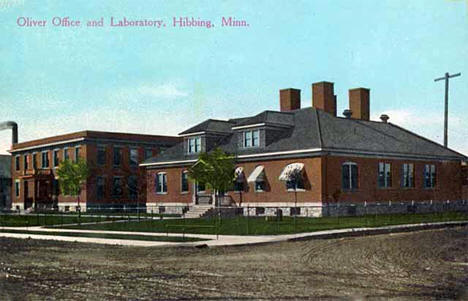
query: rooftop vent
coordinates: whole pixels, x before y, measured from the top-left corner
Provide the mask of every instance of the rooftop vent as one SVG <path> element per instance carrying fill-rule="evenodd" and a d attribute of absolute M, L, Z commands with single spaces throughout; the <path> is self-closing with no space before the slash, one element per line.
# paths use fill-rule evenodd
<path fill-rule="evenodd" d="M 380 117 L 380 119 L 383 121 L 381 122 L 387 123 L 390 117 L 388 115 L 384 114 L 383 113 Z"/>
<path fill-rule="evenodd" d="M 349 119 L 349 117 L 350 119 L 352 115 L 352 111 L 348 109 L 345 109 L 343 112 L 343 114 L 345 117 Z"/>

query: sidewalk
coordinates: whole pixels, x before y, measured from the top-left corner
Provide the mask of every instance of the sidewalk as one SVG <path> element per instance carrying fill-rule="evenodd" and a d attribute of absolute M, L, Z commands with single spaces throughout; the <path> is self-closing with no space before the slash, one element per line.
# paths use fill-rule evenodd
<path fill-rule="evenodd" d="M 186 237 L 208 239 L 207 241 L 191 242 L 166 242 L 118 239 L 79 237 L 62 236 L 20 233 L 14 233 L 0 232 L 0 237 L 23 238 L 77 242 L 129 246 L 163 247 L 176 246 L 190 246 L 195 247 L 206 246 L 210 247 L 221 246 L 232 246 L 251 245 L 294 240 L 317 239 L 323 239 L 353 236 L 359 236 L 411 231 L 441 228 L 453 226 L 463 226 L 468 225 L 468 221 L 455 221 L 451 222 L 444 222 L 412 224 L 387 226 L 372 228 L 354 228 L 330 230 L 282 235 L 237 236 L 235 235 L 219 235 L 217 240 L 216 235 L 200 234 L 185 234 Z M 91 230 L 47 228 L 39 226 L 33 227 L 1 227 L 0 229 L 5 231 L 10 230 L 35 231 L 48 232 L 113 234 L 155 236 L 166 236 L 166 233 L 146 232 L 112 231 Z M 183 233 L 169 233 L 168 236 L 177 237 L 182 237 Z"/>

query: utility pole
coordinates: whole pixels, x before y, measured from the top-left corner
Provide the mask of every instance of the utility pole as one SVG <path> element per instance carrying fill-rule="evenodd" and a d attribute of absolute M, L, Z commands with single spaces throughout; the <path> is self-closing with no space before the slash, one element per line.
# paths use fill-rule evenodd
<path fill-rule="evenodd" d="M 450 75 L 447 71 L 444 77 L 438 78 L 433 81 L 437 82 L 435 81 L 445 80 L 445 102 L 444 123 L 444 147 L 448 147 L 448 100 L 449 80 L 450 78 L 457 77 L 461 75 L 461 73 L 454 74 Z"/>

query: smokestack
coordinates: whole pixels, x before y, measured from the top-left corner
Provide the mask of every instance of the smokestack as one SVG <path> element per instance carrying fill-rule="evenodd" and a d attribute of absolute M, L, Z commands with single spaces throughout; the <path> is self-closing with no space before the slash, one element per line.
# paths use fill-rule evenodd
<path fill-rule="evenodd" d="M 345 109 L 343 112 L 343 116 L 344 116 L 348 119 L 350 119 L 352 115 L 352 111 L 348 109 Z"/>
<path fill-rule="evenodd" d="M 312 99 L 314 108 L 322 110 L 336 117 L 336 97 L 334 94 L 334 84 L 331 82 L 322 81 L 324 82 L 312 83 Z"/>
<path fill-rule="evenodd" d="M 18 126 L 16 122 L 11 121 L 7 121 L 5 122 L 1 122 L 0 125 L 0 130 L 11 129 L 12 131 L 12 145 L 17 144 L 18 142 Z"/>
<path fill-rule="evenodd" d="M 370 117 L 370 90 L 366 88 L 358 88 L 354 89 L 349 89 L 349 107 L 352 112 L 351 118 L 369 121 Z"/>
<path fill-rule="evenodd" d="M 297 89 L 289 88 L 287 89 L 283 89 L 279 91 L 280 97 L 280 111 L 284 112 L 286 111 L 290 111 L 300 109 L 301 105 L 300 94 L 300 89 Z"/>

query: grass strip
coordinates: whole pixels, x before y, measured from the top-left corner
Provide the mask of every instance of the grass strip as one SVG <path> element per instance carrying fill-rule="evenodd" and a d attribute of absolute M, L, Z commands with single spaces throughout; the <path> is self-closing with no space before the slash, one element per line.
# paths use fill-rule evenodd
<path fill-rule="evenodd" d="M 296 217 L 295 222 L 293 217 L 283 217 L 280 221 L 273 217 L 251 217 L 249 218 L 241 216 L 221 219 L 215 218 L 180 219 L 164 220 L 145 220 L 114 223 L 66 226 L 62 228 L 101 230 L 124 231 L 147 232 L 163 232 L 209 234 L 240 235 L 271 235 L 310 232 L 326 230 L 349 228 L 376 227 L 393 225 L 468 220 L 468 213 L 458 212 L 445 212 L 444 213 L 402 214 L 371 215 L 347 217 L 322 217 L 318 218 L 306 217 Z"/>

